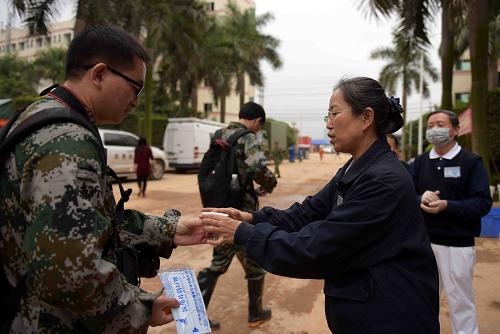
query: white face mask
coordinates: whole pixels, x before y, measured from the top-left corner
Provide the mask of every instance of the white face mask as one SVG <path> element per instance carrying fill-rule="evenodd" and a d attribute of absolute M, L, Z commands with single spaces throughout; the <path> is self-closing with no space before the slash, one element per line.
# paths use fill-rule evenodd
<path fill-rule="evenodd" d="M 441 147 L 447 144 L 451 140 L 449 132 L 450 132 L 450 129 L 445 127 L 434 127 L 426 130 L 426 140 L 430 143 L 435 147 Z"/>

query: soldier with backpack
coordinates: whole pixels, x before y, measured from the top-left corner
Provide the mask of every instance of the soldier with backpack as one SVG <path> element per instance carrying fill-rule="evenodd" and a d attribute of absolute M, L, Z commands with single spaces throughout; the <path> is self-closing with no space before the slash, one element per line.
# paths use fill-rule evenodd
<path fill-rule="evenodd" d="M 168 309 L 180 306 L 178 301 L 158 293 L 149 293 L 136 286 L 138 276 L 155 276 L 159 263 L 159 256 L 168 258 L 176 245 L 189 245 L 203 242 L 204 232 L 199 219 L 181 219 L 178 211 L 170 209 L 162 217 L 152 216 L 133 210 L 123 210 L 130 193 L 120 186 L 122 197 L 116 206 L 111 185 L 113 172 L 106 167 L 106 153 L 96 127 L 101 124 L 118 124 L 137 103 L 144 84 L 145 65 L 149 60 L 147 52 L 136 39 L 123 30 L 112 26 L 93 26 L 84 31 L 72 41 L 67 53 L 66 78 L 64 84 L 46 90 L 39 99 L 9 121 L 0 132 L 0 275 L 1 292 L 0 332 L 21 333 L 145 333 L 149 326 L 158 326 L 174 320 Z"/>
<path fill-rule="evenodd" d="M 266 160 L 263 151 L 260 147 L 255 134 L 262 129 L 265 122 L 265 112 L 262 106 L 253 102 L 245 103 L 239 113 L 239 122 L 230 122 L 226 128 L 219 130 L 215 133 L 209 150 L 205 155 L 200 167 L 198 178 L 203 207 L 231 207 L 238 208 L 243 211 L 253 211 L 258 209 L 258 197 L 254 187 L 254 182 L 258 183 L 266 193 L 271 193 L 277 183 L 275 176 L 266 166 Z M 254 328 L 271 318 L 271 310 L 262 307 L 262 301 L 265 271 L 254 261 L 247 258 L 244 247 L 233 245 L 215 246 L 213 253 L 211 265 L 201 271 L 198 276 L 198 282 L 207 308 L 219 277 L 226 272 L 235 254 L 245 270 L 248 287 L 249 304 L 248 309 L 248 326 Z M 220 328 L 219 321 L 210 320 L 210 325 L 213 330 Z"/>

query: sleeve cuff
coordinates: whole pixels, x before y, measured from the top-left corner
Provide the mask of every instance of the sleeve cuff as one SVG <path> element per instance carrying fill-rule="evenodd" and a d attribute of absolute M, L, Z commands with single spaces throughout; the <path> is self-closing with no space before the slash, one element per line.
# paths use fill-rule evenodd
<path fill-rule="evenodd" d="M 255 226 L 250 224 L 246 222 L 242 222 L 238 227 L 236 230 L 234 238 L 234 243 L 238 245 L 243 245 L 245 246 Z"/>
<path fill-rule="evenodd" d="M 256 224 L 261 223 L 267 220 L 268 218 L 266 214 L 264 212 L 260 211 L 253 211 L 252 214 L 252 224 Z"/>
<path fill-rule="evenodd" d="M 459 201 L 453 200 L 447 200 L 447 206 L 444 212 L 451 214 L 458 214 L 460 210 L 461 206 Z"/>

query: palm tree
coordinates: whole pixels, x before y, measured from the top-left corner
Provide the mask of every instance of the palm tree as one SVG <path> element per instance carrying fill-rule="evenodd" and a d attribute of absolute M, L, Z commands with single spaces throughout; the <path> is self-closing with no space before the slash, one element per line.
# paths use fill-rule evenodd
<path fill-rule="evenodd" d="M 226 106 L 226 98 L 230 93 L 235 72 L 233 64 L 225 61 L 225 60 L 230 58 L 234 50 L 233 49 L 228 37 L 227 30 L 223 27 L 216 23 L 216 24 L 212 26 L 212 32 L 207 40 L 206 48 L 207 52 L 206 57 L 207 55 L 207 70 L 206 75 L 209 84 L 212 88 L 213 97 L 217 105 L 220 101 L 220 122 L 225 124 Z"/>
<path fill-rule="evenodd" d="M 400 82 L 402 90 L 402 100 L 404 125 L 406 124 L 407 104 L 407 97 L 419 85 L 420 77 L 420 56 L 424 51 L 424 71 L 427 77 L 434 81 L 438 80 L 438 75 L 437 71 L 432 65 L 428 56 L 421 47 L 415 46 L 409 49 L 405 38 L 401 38 L 398 33 L 394 33 L 394 43 L 395 47 L 391 48 L 387 47 L 378 48 L 371 53 L 370 58 L 387 60 L 389 62 L 381 69 L 379 80 L 391 96 L 396 94 L 396 87 Z M 406 159 L 406 151 L 404 127 L 402 128 L 402 156 Z M 423 92 L 425 96 L 429 96 L 428 83 L 424 78 L 423 86 L 424 88 Z"/>
<path fill-rule="evenodd" d="M 230 1 L 227 7 L 228 11 L 228 15 L 223 24 L 227 32 L 232 49 L 230 56 L 230 61 L 234 67 L 234 71 L 236 74 L 236 90 L 240 97 L 240 108 L 245 102 L 245 74 L 249 75 L 251 83 L 261 86 L 263 85 L 263 76 L 260 67 L 260 61 L 265 60 L 271 65 L 273 69 L 279 69 L 282 65 L 282 61 L 276 49 L 279 47 L 280 41 L 273 36 L 262 33 L 262 29 L 274 18 L 272 14 L 268 13 L 256 16 L 254 8 L 241 11 L 234 2 Z"/>

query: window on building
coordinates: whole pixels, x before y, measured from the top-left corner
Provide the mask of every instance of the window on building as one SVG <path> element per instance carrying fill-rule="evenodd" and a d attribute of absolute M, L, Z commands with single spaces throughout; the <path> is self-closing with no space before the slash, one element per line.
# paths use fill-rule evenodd
<path fill-rule="evenodd" d="M 64 35 L 64 41 L 66 44 L 70 44 L 71 40 L 71 33 L 67 33 L 65 34 Z"/>
<path fill-rule="evenodd" d="M 37 48 L 41 48 L 42 46 L 42 38 L 37 38 L 36 41 L 36 46 Z"/>
<path fill-rule="evenodd" d="M 58 37 L 58 43 L 62 42 L 61 41 L 61 34 L 59 34 Z"/>
<path fill-rule="evenodd" d="M 10 47 L 10 51 L 16 51 L 16 44 L 11 44 Z"/>
<path fill-rule="evenodd" d="M 206 78 L 203 80 L 203 86 L 207 87 L 210 86 L 209 80 Z"/>
<path fill-rule="evenodd" d="M 208 11 L 214 11 L 215 7 L 215 3 L 213 2 L 208 2 L 207 4 L 206 2 L 207 10 Z"/>
<path fill-rule="evenodd" d="M 455 65 L 455 69 L 459 71 L 466 71 L 471 69 L 471 67 L 470 60 L 466 60 L 460 59 L 462 60 L 458 60 Z"/>
<path fill-rule="evenodd" d="M 46 37 L 45 40 L 45 45 L 50 46 L 51 44 L 51 37 Z"/>
<path fill-rule="evenodd" d="M 211 113 L 213 111 L 212 107 L 212 103 L 205 103 L 204 106 L 204 112 L 207 113 Z"/>
<path fill-rule="evenodd" d="M 470 93 L 455 93 L 455 101 L 457 102 L 461 102 L 466 104 L 469 103 L 470 97 Z"/>
<path fill-rule="evenodd" d="M 19 44 L 19 48 L 20 50 L 24 50 L 25 48 L 25 44 L 26 46 L 25 42 L 20 42 Z"/>

